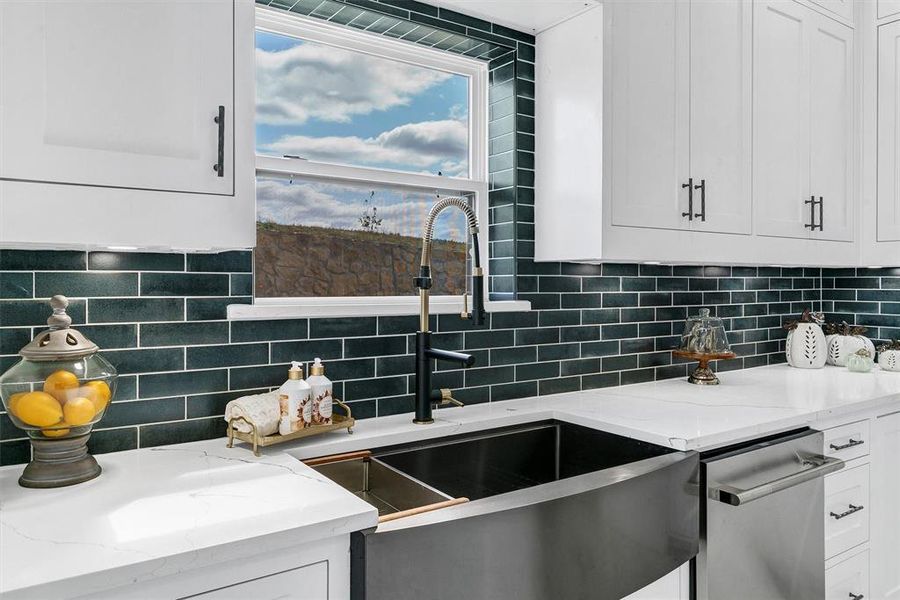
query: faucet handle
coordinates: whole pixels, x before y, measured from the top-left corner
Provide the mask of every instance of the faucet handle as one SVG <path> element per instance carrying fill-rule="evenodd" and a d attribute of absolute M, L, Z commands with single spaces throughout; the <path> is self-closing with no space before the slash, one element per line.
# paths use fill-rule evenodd
<path fill-rule="evenodd" d="M 456 406 L 463 407 L 464 403 L 452 397 L 450 389 L 446 388 L 441 388 L 440 393 L 441 399 L 438 406 L 443 406 L 447 405 L 452 404 Z"/>

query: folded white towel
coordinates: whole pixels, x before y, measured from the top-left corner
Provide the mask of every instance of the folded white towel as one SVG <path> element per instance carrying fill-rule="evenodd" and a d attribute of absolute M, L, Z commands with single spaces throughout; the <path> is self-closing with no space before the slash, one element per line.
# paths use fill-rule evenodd
<path fill-rule="evenodd" d="M 226 422 L 235 417 L 243 417 L 251 421 L 256 425 L 259 435 L 264 436 L 272 435 L 278 431 L 279 421 L 281 416 L 278 395 L 277 391 L 255 395 L 239 397 L 227 403 L 225 409 L 224 418 Z M 249 433 L 253 430 L 248 424 L 242 421 L 238 421 L 233 424 L 235 429 L 243 433 Z"/>

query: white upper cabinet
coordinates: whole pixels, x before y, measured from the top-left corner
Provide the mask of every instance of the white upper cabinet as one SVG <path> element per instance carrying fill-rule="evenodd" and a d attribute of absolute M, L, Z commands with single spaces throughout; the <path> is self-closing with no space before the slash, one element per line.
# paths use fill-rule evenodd
<path fill-rule="evenodd" d="M 828 14 L 852 24 L 854 21 L 854 10 L 852 0 L 808 0 L 814 4 L 822 8 Z"/>
<path fill-rule="evenodd" d="M 878 27 L 877 146 L 877 238 L 879 242 L 892 241 L 900 241 L 900 136 L 897 131 L 900 121 L 900 97 L 897 92 L 900 81 L 900 21 Z"/>
<path fill-rule="evenodd" d="M 613 201 L 611 211 L 612 225 L 677 229 L 687 226 L 688 197 L 689 159 L 689 34 L 690 4 L 683 0 L 661 3 L 655 0 L 607 3 L 608 21 L 609 71 L 604 79 L 610 87 L 611 135 L 611 167 L 606 176 L 610 178 Z"/>
<path fill-rule="evenodd" d="M 750 234 L 751 228 L 751 114 L 752 5 L 750 1 L 728 0 L 715 2 L 693 2 L 690 7 L 690 172 L 694 185 L 691 229 L 727 233 Z"/>
<path fill-rule="evenodd" d="M 255 245 L 253 145 L 254 86 L 253 63 L 254 8 L 251 2 L 224 0 L 187 0 L 175 2 L 153 0 L 101 1 L 6 0 L 0 3 L 0 247 L 92 247 L 114 245 L 153 249 L 203 249 L 246 248 Z"/>
<path fill-rule="evenodd" d="M 233 65 L 232 54 L 233 8 L 230 2 L 187 1 L 183 2 L 134 1 L 122 2 L 5 2 L 0 5 L 0 69 L 3 79 L 0 88 L 0 177 L 8 179 L 219 194 L 233 194 Z M 220 124 L 215 123 L 220 105 L 223 109 L 222 135 L 224 167 L 221 178 L 213 168 L 218 162 Z"/>
<path fill-rule="evenodd" d="M 766 0 L 756 2 L 755 59 L 753 183 L 756 233 L 760 235 L 828 240 L 852 240 L 855 205 L 852 201 L 853 169 L 852 30 L 792 0 Z"/>
<path fill-rule="evenodd" d="M 605 7 L 610 13 L 610 57 L 607 84 L 611 86 L 611 164 L 611 225 L 735 233 L 750 233 L 750 81 L 752 14 L 750 1 L 730 0 L 711 2 L 679 0 L 663 3 L 652 1 L 612 2 Z"/>
<path fill-rule="evenodd" d="M 813 238 L 826 240 L 852 241 L 856 207 L 853 201 L 854 172 L 853 99 L 852 92 L 853 70 L 853 30 L 821 15 L 815 15 L 811 29 L 810 82 L 810 194 L 816 196 L 820 203 L 817 207 L 817 229 L 811 233 Z"/>

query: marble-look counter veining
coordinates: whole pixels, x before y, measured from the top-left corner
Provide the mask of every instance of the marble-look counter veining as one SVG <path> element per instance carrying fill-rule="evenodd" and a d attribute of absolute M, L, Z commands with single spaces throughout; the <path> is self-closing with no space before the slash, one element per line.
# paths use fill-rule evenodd
<path fill-rule="evenodd" d="M 377 523 L 376 509 L 282 452 L 256 458 L 245 449 L 226 449 L 223 439 L 211 444 L 187 444 L 107 454 L 97 457 L 104 471 L 99 478 L 76 486 L 49 490 L 24 489 L 16 484 L 22 466 L 0 468 L 0 597 L 53 598 L 84 594 L 164 576 L 371 527 Z"/>
<path fill-rule="evenodd" d="M 0 468 L 0 597 L 11 591 L 47 591 L 46 597 L 63 596 L 62 590 L 76 582 L 80 594 L 167 575 L 223 561 L 375 526 L 376 510 L 296 460 L 549 419 L 562 420 L 682 450 L 704 450 L 799 427 L 865 414 L 900 411 L 900 374 L 876 370 L 866 375 L 831 366 L 821 370 L 802 370 L 780 365 L 723 373 L 720 386 L 697 386 L 680 379 L 582 392 L 473 405 L 436 411 L 434 425 L 413 425 L 410 413 L 359 421 L 352 436 L 343 431 L 263 449 L 263 457 L 255 459 L 246 444 L 227 450 L 223 439 L 97 456 L 105 471 L 99 479 L 78 486 L 53 490 L 24 490 L 15 483 L 22 466 Z"/>

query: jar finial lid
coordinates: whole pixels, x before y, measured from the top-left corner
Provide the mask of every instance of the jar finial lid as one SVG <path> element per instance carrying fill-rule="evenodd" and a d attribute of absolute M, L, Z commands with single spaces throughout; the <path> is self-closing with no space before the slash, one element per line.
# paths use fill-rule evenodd
<path fill-rule="evenodd" d="M 49 329 L 40 333 L 19 352 L 21 356 L 34 361 L 49 361 L 75 359 L 91 355 L 98 351 L 98 346 L 76 330 L 71 328 L 72 318 L 65 312 L 70 302 L 64 295 L 54 295 L 49 302 L 53 312 L 47 320 Z"/>
<path fill-rule="evenodd" d="M 72 319 L 66 312 L 69 302 L 66 296 L 62 295 L 54 295 L 50 300 L 50 304 L 53 310 L 52 315 L 46 320 L 51 329 L 66 329 L 71 325 Z"/>

